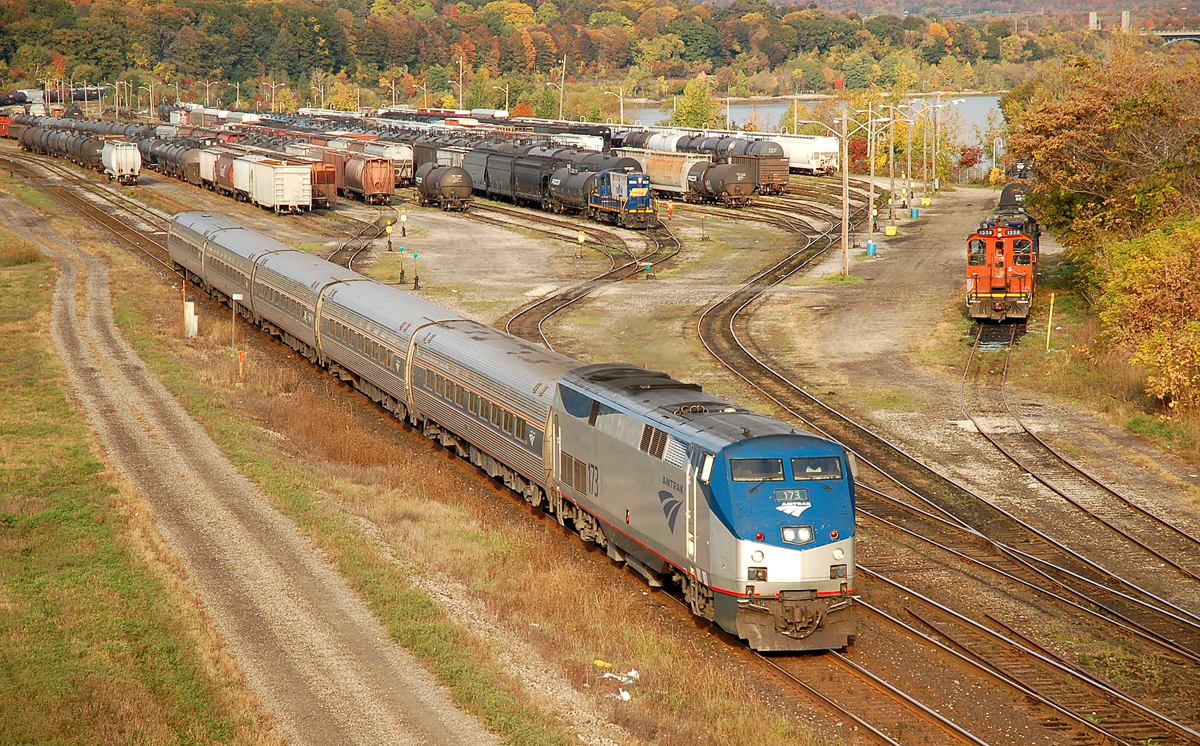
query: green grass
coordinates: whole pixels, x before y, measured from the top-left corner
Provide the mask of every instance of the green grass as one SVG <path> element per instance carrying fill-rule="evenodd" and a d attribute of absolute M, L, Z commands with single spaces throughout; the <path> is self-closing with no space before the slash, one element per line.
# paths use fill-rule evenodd
<path fill-rule="evenodd" d="M 46 338 L 54 273 L 50 265 L 39 261 L 0 271 L 0 464 L 0 684 L 0 743 L 230 742 L 243 728 L 225 705 L 232 693 L 207 673 L 205 657 L 190 640 L 199 624 L 143 554 L 132 535 L 144 531 L 148 518 L 139 516 L 97 456 L 96 443 L 85 421 L 66 399 L 58 362 Z"/>

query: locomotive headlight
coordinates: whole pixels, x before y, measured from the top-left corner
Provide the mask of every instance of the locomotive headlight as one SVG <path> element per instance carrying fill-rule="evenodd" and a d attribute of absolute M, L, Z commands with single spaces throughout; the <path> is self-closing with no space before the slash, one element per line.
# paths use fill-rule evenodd
<path fill-rule="evenodd" d="M 763 561 L 764 555 L 761 550 L 756 550 L 750 555 L 753 562 L 759 563 Z"/>
<path fill-rule="evenodd" d="M 844 550 L 841 548 L 835 548 L 832 554 L 835 560 L 839 560 L 843 559 L 844 555 Z"/>
<path fill-rule="evenodd" d="M 786 526 L 781 529 L 782 540 L 787 543 L 798 544 L 804 544 L 813 541 L 814 537 L 812 526 Z"/>

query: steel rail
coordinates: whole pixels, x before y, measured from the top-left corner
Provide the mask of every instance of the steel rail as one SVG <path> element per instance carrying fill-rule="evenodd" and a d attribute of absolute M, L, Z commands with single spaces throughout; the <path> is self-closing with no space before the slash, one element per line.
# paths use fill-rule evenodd
<path fill-rule="evenodd" d="M 1033 476 L 1039 482 L 1089 517 L 1192 580 L 1200 581 L 1200 574 L 1184 565 L 1169 553 L 1164 553 L 1095 512 L 1054 483 L 1051 478 L 1042 474 L 1014 452 L 1014 448 L 1006 445 L 983 428 L 968 408 L 966 400 L 966 381 L 970 366 L 981 346 L 982 334 L 973 346 L 960 386 L 960 401 L 964 414 L 972 421 L 980 435 L 1011 462 Z M 1186 544 L 1185 548 L 1194 551 L 1200 550 L 1200 540 L 1141 507 L 1070 461 L 1033 432 L 1013 411 L 1007 397 L 1006 387 L 1016 333 L 1015 329 L 1008 344 L 999 390 L 1004 410 L 1021 429 L 1018 439 L 1050 456 L 1053 462 L 1067 468 L 1069 475 L 1083 481 L 1083 485 L 1100 490 L 1103 494 L 1116 499 L 1136 514 L 1151 521 L 1153 527 L 1164 529 Z M 1172 547 L 1173 554 L 1180 554 L 1181 547 Z"/>
<path fill-rule="evenodd" d="M 1183 738 L 1185 743 L 1194 744 L 1200 743 L 1200 733 L 1188 726 L 1184 725 L 1088 675 L 1076 671 L 1015 641 L 1011 640 L 962 614 L 904 585 L 859 564 L 857 568 L 869 577 L 884 583 L 894 590 L 912 597 L 950 617 L 979 637 L 986 638 L 988 642 L 1003 646 L 1035 661 L 1058 674 L 1086 688 L 1096 700 L 1108 702 L 1141 720 L 1162 729 L 1162 733 L 1138 736 L 1143 743 L 1146 738 L 1166 737 Z M 911 614 L 949 640 L 967 655 L 973 656 L 991 668 L 1001 670 L 997 663 L 989 662 L 979 651 L 982 646 L 959 643 L 953 636 L 910 609 Z M 1121 740 L 1125 738 L 1101 728 L 1108 736 Z M 1037 688 L 1021 681 L 1027 689 L 1037 692 Z M 1021 682 L 1016 676 L 1005 674 L 1015 681 Z"/>

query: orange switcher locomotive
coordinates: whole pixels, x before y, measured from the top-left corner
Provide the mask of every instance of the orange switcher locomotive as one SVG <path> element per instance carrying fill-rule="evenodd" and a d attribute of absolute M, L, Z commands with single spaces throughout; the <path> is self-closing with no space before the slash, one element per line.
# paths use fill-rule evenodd
<path fill-rule="evenodd" d="M 1003 321 L 1007 319 L 1026 319 L 1029 314 L 1035 289 L 1039 250 L 1040 227 L 1037 220 L 1023 208 L 1024 184 L 1012 183 L 1003 189 L 997 210 L 982 221 L 978 229 L 968 240 L 966 300 L 970 317 L 982 320 Z"/>

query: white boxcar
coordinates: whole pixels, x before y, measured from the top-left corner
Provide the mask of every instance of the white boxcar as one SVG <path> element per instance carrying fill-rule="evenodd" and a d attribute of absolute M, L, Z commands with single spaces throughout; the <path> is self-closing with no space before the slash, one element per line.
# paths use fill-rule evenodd
<path fill-rule="evenodd" d="M 250 201 L 250 165 L 253 161 L 262 160 L 265 156 L 250 154 L 234 158 L 232 173 L 232 183 L 235 200 Z"/>
<path fill-rule="evenodd" d="M 770 138 L 782 147 L 789 160 L 789 166 L 791 170 L 814 175 L 829 175 L 838 171 L 840 158 L 838 139 L 831 136 L 798 135 L 782 134 Z"/>
<path fill-rule="evenodd" d="M 136 144 L 119 140 L 105 140 L 102 151 L 102 162 L 106 176 L 124 185 L 136 184 L 138 180 L 142 163 L 141 154 Z"/>
<path fill-rule="evenodd" d="M 282 159 L 258 157 L 253 160 L 249 156 L 237 160 L 245 161 L 248 165 L 248 200 L 261 207 L 272 209 L 278 213 L 293 213 L 310 210 L 312 205 L 311 164 Z"/>
<path fill-rule="evenodd" d="M 220 155 L 233 152 L 227 148 L 215 147 L 201 149 L 199 156 L 199 166 L 201 185 L 209 189 L 215 189 L 216 185 L 215 166 Z"/>

